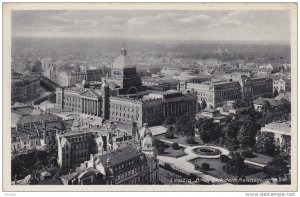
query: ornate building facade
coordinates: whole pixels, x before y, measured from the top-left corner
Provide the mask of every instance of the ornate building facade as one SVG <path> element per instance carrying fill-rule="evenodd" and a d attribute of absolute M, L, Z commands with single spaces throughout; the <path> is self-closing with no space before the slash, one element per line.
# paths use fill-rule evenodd
<path fill-rule="evenodd" d="M 80 113 L 87 114 L 93 116 L 100 116 L 104 118 L 108 119 L 109 109 L 109 100 L 110 93 L 108 84 L 104 81 L 100 89 L 94 88 L 87 88 L 88 84 L 84 79 L 82 86 L 73 87 L 65 88 L 58 88 L 56 91 L 56 102 L 55 106 L 60 109 L 63 109 Z M 111 92 L 112 94 L 115 92 Z"/>
<path fill-rule="evenodd" d="M 142 86 L 141 77 L 137 74 L 136 67 L 131 58 L 127 55 L 127 51 L 124 47 L 123 49 L 122 47 L 121 54 L 118 58 L 116 58 L 112 66 L 111 73 L 111 77 L 108 81 L 109 83 L 113 83 L 114 85 L 120 89 L 119 92 L 121 94 L 134 94 L 140 91 Z"/>
<path fill-rule="evenodd" d="M 94 88 L 90 87 L 90 83 L 84 79 L 81 85 L 76 84 L 76 87 L 72 87 L 58 88 L 56 91 L 56 108 L 63 109 L 80 113 L 87 114 L 93 116 L 101 116 L 102 118 L 109 119 L 110 96 L 116 96 L 120 94 L 135 94 L 142 90 L 141 89 L 142 85 L 140 76 L 136 73 L 136 68 L 132 61 L 127 55 L 126 49 L 123 48 L 119 57 L 114 61 L 111 72 L 111 77 L 106 79 L 102 78 L 103 82 L 101 88 Z M 94 77 L 90 77 L 91 79 Z"/>
<path fill-rule="evenodd" d="M 108 140 L 107 134 L 103 131 L 97 130 L 92 131 L 82 132 L 70 132 L 66 133 L 60 132 L 62 133 L 57 134 L 58 154 L 58 165 L 63 168 L 67 168 L 68 169 L 77 166 L 81 163 L 89 159 L 90 154 L 94 154 L 98 153 L 107 148 Z"/>
<path fill-rule="evenodd" d="M 252 101 L 260 97 L 271 97 L 273 93 L 273 83 L 271 78 L 265 77 L 249 77 L 245 75 L 242 75 L 230 80 L 216 81 L 208 81 L 200 83 L 188 83 L 184 86 L 184 90 L 189 90 L 196 93 L 198 97 L 198 103 L 206 102 L 208 108 L 215 108 L 222 107 L 225 102 L 230 101 L 234 101 L 238 102 L 242 100 L 248 101 Z"/>
<path fill-rule="evenodd" d="M 186 114 L 194 115 L 196 113 L 197 103 L 197 96 L 189 93 L 185 94 L 177 91 L 167 91 L 165 92 L 152 93 L 145 95 L 139 99 L 124 97 L 110 97 L 110 119 L 115 122 L 128 123 L 136 122 L 138 126 L 142 126 L 144 122 L 145 123 L 149 123 L 149 125 L 157 125 L 162 123 L 166 117 L 175 116 L 180 116 Z"/>
<path fill-rule="evenodd" d="M 11 85 L 11 99 L 12 103 L 17 102 L 25 102 L 31 99 L 39 96 L 41 92 L 40 83 L 40 79 L 36 76 L 26 76 L 18 75 L 14 75 L 12 76 Z"/>
<path fill-rule="evenodd" d="M 79 65 L 75 65 L 71 64 L 69 65 L 51 66 L 47 68 L 45 72 L 44 73 L 45 77 L 47 77 L 58 84 L 62 87 L 69 87 L 81 82 L 84 80 L 89 81 L 101 81 L 103 77 L 111 75 L 109 74 L 110 70 L 104 67 L 103 68 L 95 69 L 92 70 L 88 69 L 84 71 L 82 71 Z"/>
<path fill-rule="evenodd" d="M 267 124 L 263 127 L 261 128 L 261 132 L 270 133 L 272 133 L 274 138 L 274 145 L 280 150 L 290 153 L 291 145 L 291 122 L 287 121 L 288 122 L 274 122 Z"/>
<path fill-rule="evenodd" d="M 63 121 L 60 117 L 49 113 L 50 114 L 29 115 L 21 117 L 17 122 L 15 127 L 11 128 L 11 151 L 14 153 L 20 153 L 25 152 L 32 149 L 41 148 L 41 149 L 46 148 L 50 148 L 54 146 L 56 138 L 56 133 L 64 131 L 70 131 L 73 121 L 72 119 Z"/>
<path fill-rule="evenodd" d="M 199 84 L 187 84 L 187 88 L 191 88 L 192 87 L 193 88 L 188 90 L 194 91 L 197 95 L 198 99 L 198 103 L 206 102 L 207 108 L 215 108 L 223 106 L 223 103 L 230 100 L 235 100 L 237 101 L 241 99 L 241 88 L 238 82 L 226 81 L 209 81 Z"/>
<path fill-rule="evenodd" d="M 250 77 L 243 75 L 234 80 L 239 81 L 241 87 L 242 99 L 248 101 L 252 101 L 260 97 L 272 97 L 273 93 L 273 81 L 271 78 L 267 77 Z"/>
<path fill-rule="evenodd" d="M 113 132 L 105 132 L 107 136 L 100 132 L 84 132 L 67 134 L 63 134 L 58 137 L 59 147 L 59 163 L 62 166 L 67 166 L 78 164 L 75 172 L 62 176 L 61 179 L 65 185 L 69 185 L 104 184 L 109 185 L 138 184 L 158 184 L 158 162 L 151 132 L 147 127 L 144 127 L 136 132 L 141 133 L 138 138 L 130 138 L 131 143 L 130 144 L 124 140 L 121 144 L 114 146 L 112 140 Z M 80 160 L 82 165 L 78 165 Z M 72 158 L 68 157 L 73 154 Z M 105 149 L 108 151 L 103 151 Z"/>

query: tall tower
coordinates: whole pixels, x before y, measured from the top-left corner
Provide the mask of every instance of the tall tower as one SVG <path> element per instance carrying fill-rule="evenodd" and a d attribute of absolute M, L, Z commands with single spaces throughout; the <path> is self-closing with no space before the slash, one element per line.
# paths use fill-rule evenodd
<path fill-rule="evenodd" d="M 127 54 L 127 50 L 126 50 L 125 46 L 122 47 L 120 56 L 115 59 L 112 66 L 111 76 L 115 81 L 121 88 L 119 92 L 122 95 L 130 94 L 134 94 L 140 91 L 142 86 L 141 77 L 137 74 L 136 70 L 136 66 L 132 60 Z"/>
<path fill-rule="evenodd" d="M 103 110 L 102 117 L 105 119 L 109 119 L 109 86 L 105 79 L 104 80 L 102 86 L 102 100 L 103 98 L 102 105 L 102 112 Z"/>

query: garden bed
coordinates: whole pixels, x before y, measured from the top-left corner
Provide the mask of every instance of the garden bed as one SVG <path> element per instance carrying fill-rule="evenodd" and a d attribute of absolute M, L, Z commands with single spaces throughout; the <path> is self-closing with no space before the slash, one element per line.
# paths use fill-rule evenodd
<path fill-rule="evenodd" d="M 210 159 L 202 158 L 198 158 L 191 161 L 194 165 L 196 165 L 200 166 L 200 168 L 195 170 L 198 170 L 204 173 L 212 176 L 217 178 L 225 180 L 230 183 L 234 183 L 234 182 L 238 177 L 234 175 L 226 174 L 228 173 L 224 172 L 222 168 L 225 164 L 220 161 L 220 159 Z M 249 169 L 248 171 L 247 169 L 248 174 L 245 175 L 246 179 L 251 180 L 252 180 L 254 184 L 260 183 L 265 177 L 266 179 L 266 174 L 264 173 L 262 168 L 250 165 L 247 165 Z M 205 163 L 209 164 L 209 170 L 205 171 L 202 170 L 201 167 L 203 163 Z"/>

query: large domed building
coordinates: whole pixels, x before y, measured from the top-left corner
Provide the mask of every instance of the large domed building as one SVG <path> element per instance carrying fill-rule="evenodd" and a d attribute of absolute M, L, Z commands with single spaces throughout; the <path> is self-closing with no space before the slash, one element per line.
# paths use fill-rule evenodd
<path fill-rule="evenodd" d="M 115 69 L 134 68 L 135 68 L 135 66 L 132 60 L 128 55 L 127 57 L 127 50 L 123 47 L 121 50 L 121 55 L 116 58 L 113 64 L 112 68 Z"/>
<path fill-rule="evenodd" d="M 124 46 L 121 50 L 121 55 L 117 57 L 113 63 L 112 67 L 111 80 L 118 85 L 120 89 L 119 94 L 134 94 L 140 91 L 142 86 L 141 79 L 138 75 L 136 71 L 136 67 L 131 58 L 127 55 L 127 51 L 125 47 Z"/>

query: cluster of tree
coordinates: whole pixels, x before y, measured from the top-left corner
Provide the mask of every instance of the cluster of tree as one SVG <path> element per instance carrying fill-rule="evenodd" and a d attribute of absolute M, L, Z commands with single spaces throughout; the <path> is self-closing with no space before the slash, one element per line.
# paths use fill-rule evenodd
<path fill-rule="evenodd" d="M 172 133 L 175 135 L 178 135 L 190 137 L 194 137 L 195 134 L 194 129 L 195 120 L 194 120 L 193 116 L 187 114 L 179 117 L 169 117 L 165 119 L 164 124 L 165 127 L 168 127 L 169 134 Z M 168 135 L 168 137 L 171 137 L 171 135 Z"/>
<path fill-rule="evenodd" d="M 166 148 L 167 148 L 166 144 L 157 139 L 154 139 L 154 145 L 156 148 L 157 153 L 158 155 L 163 154 Z"/>
<path fill-rule="evenodd" d="M 240 148 L 244 149 L 253 148 L 259 152 L 264 154 L 271 155 L 275 155 L 277 150 L 274 145 L 274 139 L 271 134 L 262 134 L 259 132 L 262 127 L 272 122 L 282 120 L 288 120 L 290 112 L 290 104 L 286 103 L 280 110 L 278 109 L 271 108 L 270 105 L 266 105 L 262 113 L 255 111 L 253 106 L 251 103 L 239 116 L 235 116 L 233 119 L 228 119 L 224 126 L 219 133 L 219 143 L 226 146 L 229 150 L 236 150 Z M 258 137 L 258 141 L 256 141 L 256 137 Z"/>
<path fill-rule="evenodd" d="M 168 125 L 168 128 L 165 134 L 165 139 L 173 139 L 174 137 L 174 126 L 170 125 L 169 127 Z"/>
<path fill-rule="evenodd" d="M 258 131 L 260 130 L 261 126 L 258 124 L 256 122 L 253 118 L 249 116 L 245 116 L 243 120 L 242 118 L 242 125 L 238 133 L 238 140 L 240 144 L 241 148 L 250 148 L 254 147 L 256 140 L 255 138 Z"/>
<path fill-rule="evenodd" d="M 171 117 L 166 118 L 164 124 L 168 129 L 165 137 L 169 139 L 174 137 L 174 135 L 178 135 L 185 136 L 191 139 L 195 136 L 195 127 L 198 131 L 200 137 L 204 143 L 217 143 L 220 145 L 225 145 L 229 150 L 233 151 L 241 148 L 245 150 L 248 149 L 254 149 L 261 153 L 269 155 L 276 155 L 278 151 L 274 147 L 273 138 L 268 134 L 265 136 L 261 136 L 259 132 L 262 127 L 272 122 L 282 120 L 289 120 L 291 111 L 289 103 L 285 103 L 280 109 L 272 108 L 269 103 L 266 103 L 262 113 L 255 111 L 252 103 L 243 102 L 243 103 L 238 104 L 246 109 L 237 116 L 230 117 L 221 124 L 217 124 L 213 122 L 213 119 L 205 118 L 201 118 L 195 121 L 191 115 L 185 115 L 177 118 Z M 258 135 L 258 142 L 256 142 L 256 138 Z M 290 149 L 287 146 L 286 149 Z"/>
<path fill-rule="evenodd" d="M 247 168 L 247 167 L 244 162 L 244 158 L 238 153 L 236 152 L 232 154 L 232 158 L 228 160 L 224 166 L 222 167 L 223 171 L 224 171 L 229 174 L 232 175 L 240 176 L 244 176 L 246 174 Z"/>
<path fill-rule="evenodd" d="M 257 136 L 257 140 L 254 149 L 255 152 L 265 154 L 270 156 L 274 156 L 276 152 L 276 149 L 274 139 L 274 135 L 273 133 L 265 132 L 259 132 Z"/>
<path fill-rule="evenodd" d="M 210 165 L 207 163 L 203 163 L 202 162 L 201 167 L 199 165 L 195 165 L 196 170 L 197 169 L 201 169 L 205 171 L 208 171 L 210 169 Z"/>
<path fill-rule="evenodd" d="M 264 168 L 264 172 L 266 173 L 268 177 L 273 178 L 278 178 L 279 180 L 283 180 L 283 178 L 284 178 L 288 179 L 283 182 L 290 182 L 289 178 L 289 171 L 290 169 L 288 165 L 290 163 L 282 156 L 281 155 L 274 157 Z"/>
<path fill-rule="evenodd" d="M 222 131 L 223 137 L 221 141 L 221 144 L 223 144 L 230 150 L 235 150 L 239 148 L 240 146 L 239 142 L 237 138 L 238 132 L 239 134 L 240 126 L 236 120 L 231 120 L 233 121 L 228 122 L 225 127 L 222 128 Z"/>
<path fill-rule="evenodd" d="M 204 171 L 208 171 L 210 169 L 210 165 L 207 163 L 202 163 L 202 168 Z"/>
<path fill-rule="evenodd" d="M 230 159 L 227 155 L 221 154 L 220 156 L 220 160 L 222 163 L 226 163 L 230 161 Z"/>
<path fill-rule="evenodd" d="M 240 153 L 242 157 L 247 158 L 253 158 L 257 156 L 254 154 L 253 153 L 251 150 L 242 150 Z"/>
<path fill-rule="evenodd" d="M 22 179 L 28 175 L 30 174 L 35 180 L 38 180 L 41 172 L 45 172 L 45 171 L 49 172 L 53 176 L 58 176 L 59 168 L 57 164 L 57 151 L 45 151 L 36 150 L 29 152 L 26 154 L 14 155 L 11 160 L 11 177 L 13 180 L 16 175 L 18 179 Z"/>
<path fill-rule="evenodd" d="M 283 101 L 282 100 L 283 104 L 281 107 L 275 108 L 271 107 L 270 103 L 267 101 L 265 101 L 265 104 L 263 108 L 263 113 L 259 114 L 262 116 L 256 120 L 262 126 L 263 126 L 272 122 L 279 121 L 286 121 L 290 120 L 291 106 L 287 101 Z"/>
<path fill-rule="evenodd" d="M 208 143 L 218 139 L 220 137 L 220 133 L 221 129 L 219 125 L 213 122 L 213 119 L 203 118 L 201 118 L 196 121 L 195 126 L 197 128 L 200 135 L 200 137 L 204 143 Z"/>
<path fill-rule="evenodd" d="M 279 93 L 277 89 L 275 89 L 273 94 L 273 98 L 274 97 L 278 96 Z"/>
<path fill-rule="evenodd" d="M 55 92 L 51 92 L 51 93 L 47 98 L 47 100 L 51 103 L 56 103 L 56 96 Z"/>
<path fill-rule="evenodd" d="M 190 137 L 186 139 L 186 143 L 191 144 L 196 144 L 199 142 L 195 141 L 194 137 Z"/>
<path fill-rule="evenodd" d="M 178 143 L 173 143 L 172 146 L 173 149 L 176 150 L 180 150 L 181 148 Z"/>

